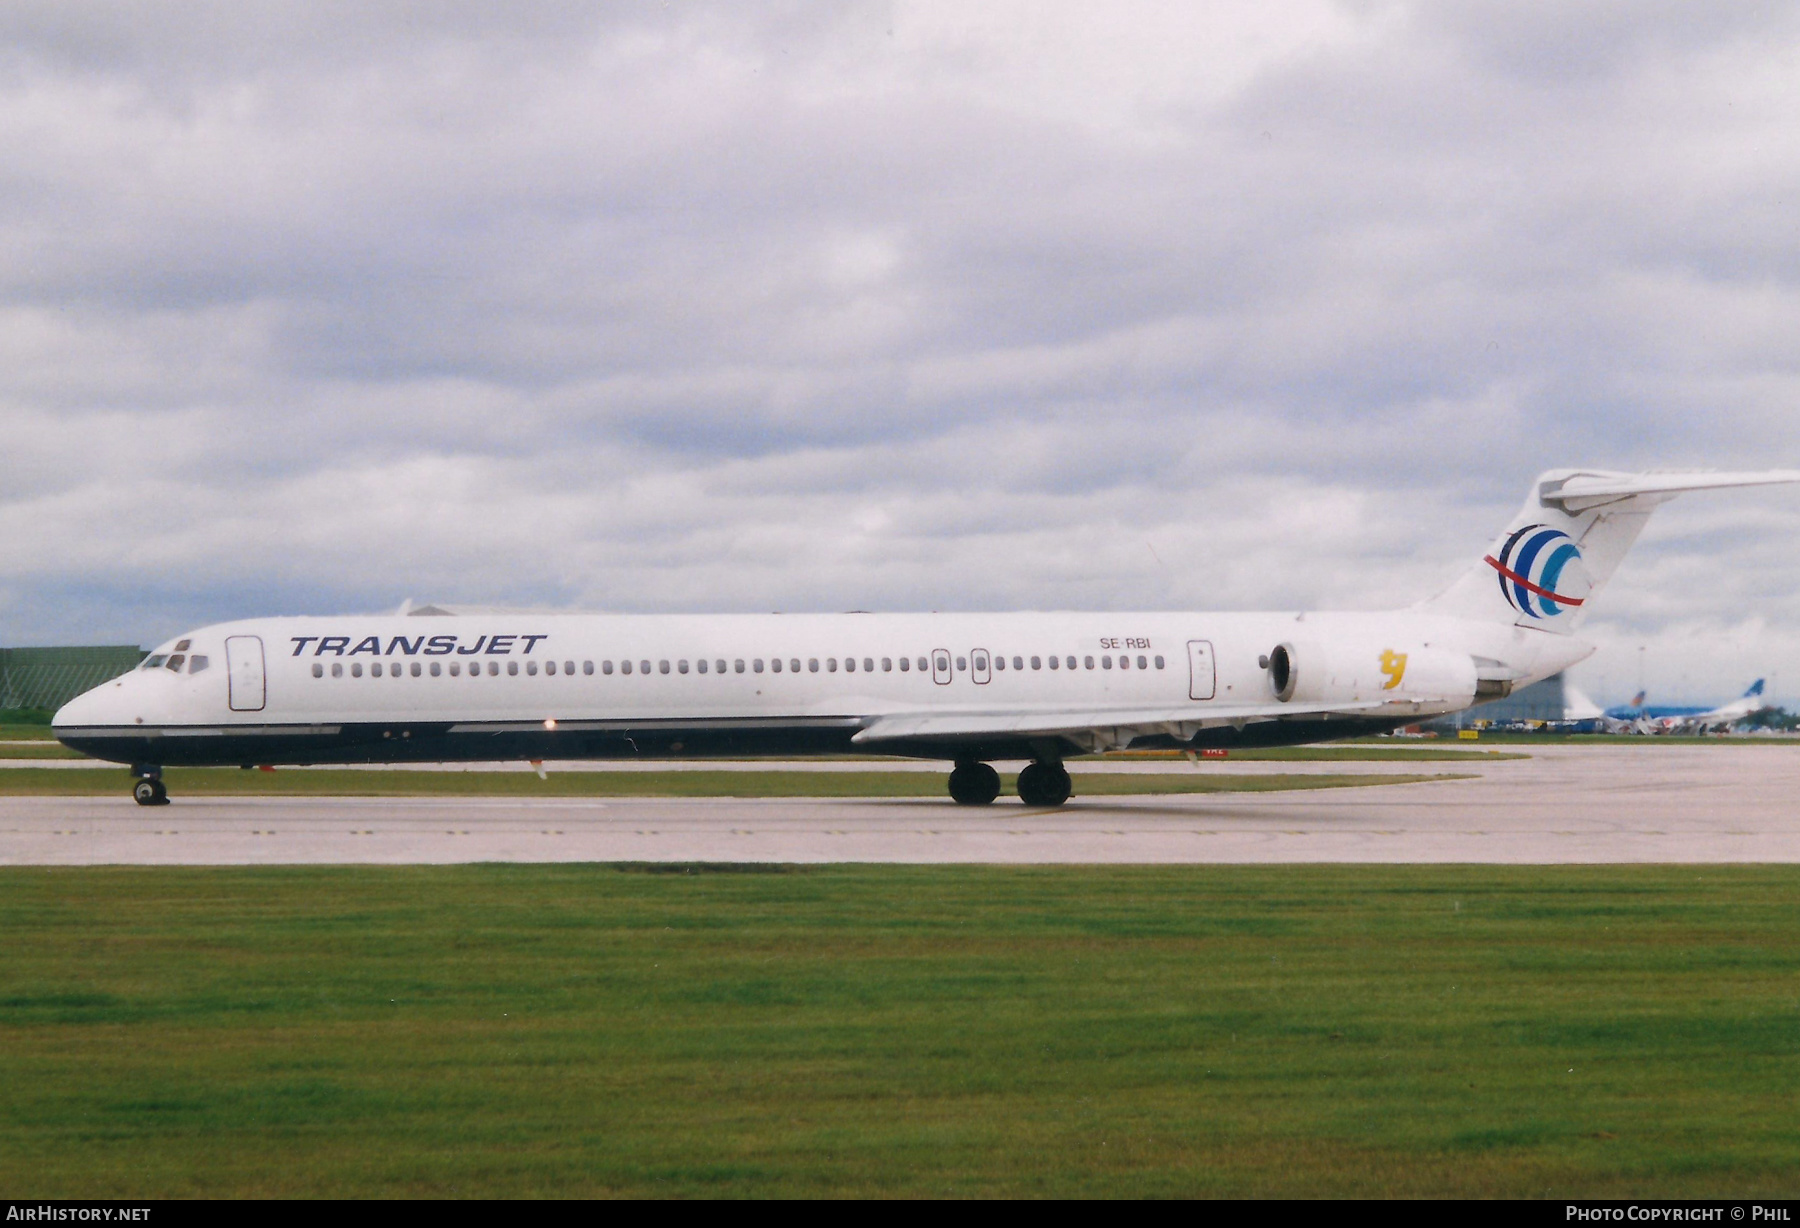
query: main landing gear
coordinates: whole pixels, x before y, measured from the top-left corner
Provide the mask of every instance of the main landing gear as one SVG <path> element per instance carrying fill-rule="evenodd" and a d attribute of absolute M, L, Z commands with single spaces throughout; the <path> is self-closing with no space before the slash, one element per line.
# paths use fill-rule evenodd
<path fill-rule="evenodd" d="M 1060 807 L 1072 794 L 1072 785 L 1068 773 L 1059 761 L 1032 762 L 1021 771 L 1017 781 L 1018 794 L 1022 802 L 1029 806 Z"/>
<path fill-rule="evenodd" d="M 1033 762 L 1022 770 L 1018 779 L 1018 793 L 1021 801 L 1028 806 L 1052 807 L 1061 805 L 1071 796 L 1072 788 L 1068 773 L 1059 761 Z M 949 792 L 955 803 L 967 805 L 985 805 L 993 802 L 1000 793 L 1000 776 L 989 764 L 973 761 L 959 761 L 949 776 Z"/>
<path fill-rule="evenodd" d="M 958 761 L 949 777 L 949 791 L 953 800 L 959 804 L 972 805 L 984 805 L 992 803 L 1000 793 L 1000 779 L 998 773 L 988 764 L 971 761 Z"/>
<path fill-rule="evenodd" d="M 131 770 L 137 778 L 132 791 L 134 799 L 139 806 L 158 806 L 170 804 L 166 788 L 161 778 L 161 768 L 155 766 L 135 765 Z"/>

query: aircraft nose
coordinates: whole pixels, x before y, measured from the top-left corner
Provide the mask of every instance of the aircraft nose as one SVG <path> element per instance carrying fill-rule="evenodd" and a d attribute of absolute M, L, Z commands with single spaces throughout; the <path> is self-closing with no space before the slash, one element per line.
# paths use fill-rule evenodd
<path fill-rule="evenodd" d="M 123 711 L 127 705 L 125 680 L 117 678 L 74 697 L 57 710 L 51 721 L 52 729 L 106 726 L 131 723 L 131 717 Z"/>

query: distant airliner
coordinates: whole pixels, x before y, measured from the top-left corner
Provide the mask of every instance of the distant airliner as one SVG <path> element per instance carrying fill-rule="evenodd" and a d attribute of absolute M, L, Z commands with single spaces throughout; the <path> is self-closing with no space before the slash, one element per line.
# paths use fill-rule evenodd
<path fill-rule="evenodd" d="M 1645 692 L 1640 691 L 1630 705 L 1619 705 L 1607 710 L 1605 716 L 1613 721 L 1648 732 L 1706 732 L 1716 729 L 1726 729 L 1767 709 L 1769 705 L 1764 698 L 1765 679 L 1757 678 L 1740 698 L 1716 707 L 1645 705 Z"/>
<path fill-rule="evenodd" d="M 164 804 L 163 766 L 879 753 L 950 760 L 950 796 L 969 805 L 994 801 L 1001 783 L 989 760 L 1027 759 L 1017 791 L 1027 805 L 1058 806 L 1071 794 L 1064 756 L 1124 747 L 1189 749 L 1297 744 L 1381 731 L 1464 708 L 1564 670 L 1594 650 L 1572 635 L 1656 506 L 1682 491 L 1800 481 L 1800 472 L 1627 474 L 1566 468 L 1542 474 L 1513 523 L 1447 592 L 1406 609 L 1387 613 L 1074 613 L 659 616 L 411 611 L 408 615 L 267 618 L 201 627 L 160 646 L 135 671 L 75 698 L 54 716 L 55 735 L 77 751 L 132 765 L 137 802 Z"/>

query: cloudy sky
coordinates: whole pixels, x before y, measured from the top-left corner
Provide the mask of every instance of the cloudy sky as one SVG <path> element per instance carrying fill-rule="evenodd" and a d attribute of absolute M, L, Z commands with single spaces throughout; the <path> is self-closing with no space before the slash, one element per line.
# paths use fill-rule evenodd
<path fill-rule="evenodd" d="M 0 643 L 153 642 L 188 625 L 238 615 L 380 609 L 403 600 L 647 610 L 1382 607 L 1428 595 L 1470 563 L 1545 467 L 1800 466 L 1800 10 L 1791 4 L 1591 3 L 767 3 L 67 3 L 11 0 L 0 27 Z M 1800 490 L 1691 496 L 1661 511 L 1589 624 L 1601 651 L 1578 675 L 1603 700 L 1623 699 L 1644 675 L 1659 698 L 1722 699 L 1767 672 L 1784 698 L 1800 690 Z"/>

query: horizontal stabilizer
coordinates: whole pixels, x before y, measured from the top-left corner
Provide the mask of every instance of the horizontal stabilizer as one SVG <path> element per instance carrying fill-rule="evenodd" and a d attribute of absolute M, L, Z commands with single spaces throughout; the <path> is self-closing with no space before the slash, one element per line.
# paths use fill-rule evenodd
<path fill-rule="evenodd" d="M 1577 474 L 1560 483 L 1546 483 L 1541 496 L 1544 503 L 1558 505 L 1573 514 L 1628 498 L 1643 496 L 1670 496 L 1691 491 L 1800 482 L 1800 470 L 1769 470 L 1752 472 L 1683 472 L 1628 474 Z"/>
<path fill-rule="evenodd" d="M 1408 715 L 1416 705 L 1375 700 L 1324 705 L 1300 705 L 1271 702 L 1266 704 L 1172 708 L 1092 709 L 1053 711 L 913 713 L 880 717 L 851 740 L 861 745 L 908 740 L 953 740 L 974 737 L 1045 737 L 1099 730 L 1131 729 L 1188 737 L 1201 728 L 1285 719 L 1321 719 L 1335 714 L 1364 713 L 1391 707 L 1398 715 Z"/>

